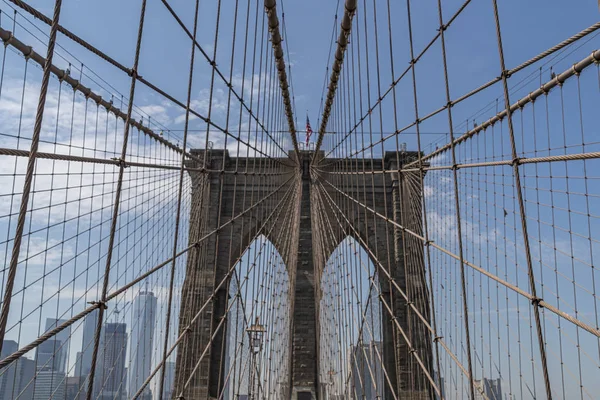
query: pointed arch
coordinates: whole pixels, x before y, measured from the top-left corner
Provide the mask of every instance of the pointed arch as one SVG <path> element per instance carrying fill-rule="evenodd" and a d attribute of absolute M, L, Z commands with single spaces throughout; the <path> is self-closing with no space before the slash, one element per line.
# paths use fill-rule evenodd
<path fill-rule="evenodd" d="M 370 255 L 356 238 L 348 234 L 332 251 L 323 268 L 320 285 L 320 342 L 319 379 L 324 383 L 322 397 L 337 395 L 352 398 L 372 397 L 385 398 L 386 375 L 390 376 L 385 367 L 386 357 L 383 350 L 383 335 L 382 306 L 379 299 L 381 294 L 378 271 Z"/>
<path fill-rule="evenodd" d="M 225 360 L 224 365 L 223 398 L 237 398 L 241 395 L 254 393 L 255 398 L 277 398 L 289 377 L 290 337 L 289 325 L 290 315 L 290 279 L 285 262 L 274 244 L 266 236 L 261 234 L 250 243 L 234 267 L 234 273 L 229 288 L 227 315 L 227 331 L 224 350 Z"/>
<path fill-rule="evenodd" d="M 207 235 L 200 245 L 194 247 L 188 258 L 179 319 L 180 332 L 188 331 L 179 347 L 178 352 L 186 355 L 176 359 L 176 392 L 180 392 L 186 380 L 191 379 L 186 388 L 186 394 L 195 398 L 218 397 L 223 392 L 226 375 L 224 358 L 227 334 L 226 318 L 229 305 L 229 286 L 236 275 L 234 271 L 244 256 L 252 252 L 253 244 L 257 239 L 268 243 L 281 259 L 278 263 L 284 267 L 293 263 L 295 246 L 294 237 L 284 234 L 294 222 L 295 215 L 292 211 L 295 203 L 294 181 L 274 167 L 272 171 L 276 184 L 251 171 L 265 166 L 263 159 L 242 158 L 232 163 L 226 150 L 211 150 L 207 157 L 212 167 L 210 172 L 201 172 L 195 163 L 188 166 L 193 169 L 188 171 L 192 179 L 192 206 L 195 218 L 190 221 L 190 243 L 196 243 L 202 235 Z M 240 176 L 235 173 L 218 173 L 221 168 L 230 171 L 234 169 L 249 172 Z M 193 151 L 200 159 L 204 159 L 204 150 Z M 290 163 L 289 159 L 281 159 L 281 164 Z M 196 365 L 202 353 L 207 355 Z"/>

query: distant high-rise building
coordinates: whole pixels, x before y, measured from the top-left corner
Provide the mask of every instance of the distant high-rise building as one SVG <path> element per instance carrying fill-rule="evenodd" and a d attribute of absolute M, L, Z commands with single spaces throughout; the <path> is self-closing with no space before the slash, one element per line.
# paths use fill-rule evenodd
<path fill-rule="evenodd" d="M 76 355 L 75 363 L 74 376 L 79 377 L 81 376 L 81 371 L 83 367 L 82 364 L 82 352 L 77 352 Z"/>
<path fill-rule="evenodd" d="M 163 400 L 169 400 L 173 398 L 173 394 L 175 373 L 175 362 L 169 361 L 165 363 L 165 377 L 163 389 Z"/>
<path fill-rule="evenodd" d="M 128 375 L 129 399 L 136 393 L 151 373 L 153 344 L 157 299 L 151 291 L 141 291 L 137 297 L 133 300 L 133 317 L 134 325 L 131 330 L 130 347 L 130 358 L 131 362 Z M 151 392 L 148 386 L 144 390 L 144 395 L 151 397 Z"/>
<path fill-rule="evenodd" d="M 474 380 L 475 388 L 475 400 L 482 400 L 486 399 L 493 400 L 503 400 L 502 396 L 501 383 L 501 379 L 490 379 L 484 378 L 481 380 Z M 480 393 L 482 392 L 486 395 L 484 396 Z"/>
<path fill-rule="evenodd" d="M 60 363 L 61 341 L 52 339 L 48 339 L 37 346 L 35 358 L 37 370 L 48 370 L 53 371 L 60 372 Z"/>
<path fill-rule="evenodd" d="M 25 357 L 20 357 L 17 363 L 18 368 L 19 384 L 18 384 L 20 396 L 19 399 L 27 400 L 32 399 L 34 386 L 32 382 L 34 378 L 35 374 L 35 361 Z"/>
<path fill-rule="evenodd" d="M 97 324 L 98 312 L 97 308 L 85 317 L 83 327 L 83 336 L 80 360 L 80 365 L 76 367 L 75 376 L 86 377 L 89 373 L 91 369 L 95 333 Z"/>
<path fill-rule="evenodd" d="M 32 396 L 33 384 L 29 385 L 33 378 L 35 368 L 34 361 L 24 357 L 21 357 L 0 371 L 0 399 L 11 399 L 15 398 L 20 394 L 20 399 L 27 400 L 31 400 Z M 17 342 L 10 340 L 4 340 L 0 359 L 4 358 L 18 350 L 18 346 Z"/>
<path fill-rule="evenodd" d="M 351 347 L 350 359 L 351 369 L 352 398 L 367 400 L 383 399 L 385 387 L 383 370 L 382 366 L 383 348 L 382 342 L 378 341 L 371 342 Z"/>
<path fill-rule="evenodd" d="M 0 370 L 1 375 L 0 376 L 0 397 L 3 399 L 8 399 L 14 397 L 13 394 L 15 389 L 18 389 L 18 385 L 15 385 L 14 381 L 17 379 L 17 366 L 14 362 L 12 364 Z M 3 343 L 2 350 L 0 353 L 0 359 L 3 359 L 18 350 L 18 346 L 17 342 L 10 340 L 4 340 Z"/>
<path fill-rule="evenodd" d="M 105 323 L 102 330 L 103 339 L 98 354 L 97 372 L 94 378 L 94 391 L 95 397 L 102 399 L 121 400 L 125 394 L 126 378 L 125 362 L 127 350 L 127 336 L 125 323 Z"/>
<path fill-rule="evenodd" d="M 50 339 L 40 343 L 36 349 L 36 371 L 34 387 L 34 400 L 40 399 L 57 398 L 55 393 L 62 393 L 63 397 L 66 383 L 64 370 L 65 364 L 61 364 L 63 360 L 63 352 L 62 341 Z M 66 359 L 63 361 L 66 363 Z"/>
<path fill-rule="evenodd" d="M 64 373 L 47 369 L 43 369 L 36 372 L 34 392 L 33 395 L 33 400 L 63 399 L 65 398 L 66 377 L 65 377 Z"/>
<path fill-rule="evenodd" d="M 51 369 L 62 374 L 66 374 L 71 332 L 71 328 L 69 326 L 57 334 L 51 339 L 39 345 L 36 352 L 37 369 Z M 66 322 L 66 320 L 51 318 L 47 318 L 46 321 L 45 332 L 47 332 Z M 52 348 L 49 345 L 43 346 L 44 352 L 44 362 L 40 362 L 38 358 L 37 353 L 43 345 L 52 341 Z"/>
<path fill-rule="evenodd" d="M 437 400 L 446 398 L 445 391 L 445 382 L 443 377 L 439 377 L 438 372 L 434 370 L 433 378 L 436 385 L 439 385 L 439 388 L 441 396 L 436 393 L 435 394 L 435 399 Z"/>
<path fill-rule="evenodd" d="M 80 377 L 76 376 L 70 376 L 66 378 L 65 395 L 65 400 L 77 400 L 82 398 L 79 392 L 81 385 Z"/>
<path fill-rule="evenodd" d="M 83 330 L 83 335 L 81 351 L 77 353 L 74 375 L 75 376 L 80 378 L 80 392 L 76 400 L 82 400 L 87 398 L 87 378 L 91 370 L 95 334 L 97 325 L 98 309 L 96 309 L 84 317 Z M 99 349 L 103 348 L 103 337 L 101 333 L 100 338 L 100 344 Z M 94 387 L 96 387 L 98 383 L 95 378 Z M 96 365 L 99 365 L 98 360 Z M 100 356 L 100 350 L 98 354 Z"/>

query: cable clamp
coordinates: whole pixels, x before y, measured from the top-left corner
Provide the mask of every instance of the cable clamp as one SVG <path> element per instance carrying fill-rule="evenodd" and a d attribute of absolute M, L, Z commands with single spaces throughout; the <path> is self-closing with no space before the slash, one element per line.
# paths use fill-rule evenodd
<path fill-rule="evenodd" d="M 442 339 L 443 339 L 443 336 L 438 336 L 434 337 L 433 341 L 437 343 L 438 342 Z"/>
<path fill-rule="evenodd" d="M 455 171 L 459 169 L 459 165 L 455 163 L 456 164 L 454 164 L 449 168 L 453 171 Z"/>
<path fill-rule="evenodd" d="M 106 310 L 108 307 L 104 301 L 92 301 L 87 303 L 90 304 L 94 306 L 98 306 L 103 309 Z"/>
<path fill-rule="evenodd" d="M 134 68 L 132 68 L 131 70 L 130 68 L 128 75 L 133 78 L 137 80 L 138 78 L 142 78 L 141 77 L 137 72 L 138 71 Z"/>
<path fill-rule="evenodd" d="M 27 46 L 28 51 L 26 52 L 28 53 L 23 52 L 23 54 L 26 60 L 29 60 L 33 54 L 33 48 L 31 46 Z"/>
<path fill-rule="evenodd" d="M 573 72 L 573 73 L 575 76 L 579 76 L 580 74 L 580 70 L 579 72 L 576 68 L 576 64 L 573 64 L 571 68 Z"/>
<path fill-rule="evenodd" d="M 14 38 L 14 36 L 12 32 L 9 32 L 9 36 L 8 39 L 4 40 L 4 43 L 5 47 L 12 43 L 12 42 Z"/>
<path fill-rule="evenodd" d="M 119 157 L 114 157 L 110 160 L 117 161 L 117 165 L 121 166 L 120 167 L 126 168 L 130 167 L 126 164 L 125 160 Z"/>
<path fill-rule="evenodd" d="M 537 297 L 533 297 L 531 300 L 532 305 L 537 306 L 543 308 L 543 304 L 542 306 L 541 303 L 543 300 L 542 298 Z"/>
<path fill-rule="evenodd" d="M 516 165 L 517 166 L 521 164 L 520 158 L 519 157 L 515 157 L 511 162 L 511 165 L 514 166 Z"/>
<path fill-rule="evenodd" d="M 424 244 L 426 246 L 431 246 L 432 243 L 433 245 L 433 241 L 431 240 L 426 240 Z"/>
<path fill-rule="evenodd" d="M 69 69 L 65 69 L 67 70 L 63 70 L 63 72 L 58 78 L 59 82 L 62 83 L 69 75 Z"/>

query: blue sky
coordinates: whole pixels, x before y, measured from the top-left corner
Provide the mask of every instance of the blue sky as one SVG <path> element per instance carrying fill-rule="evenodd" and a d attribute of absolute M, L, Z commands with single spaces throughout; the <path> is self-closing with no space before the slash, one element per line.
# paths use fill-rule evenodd
<path fill-rule="evenodd" d="M 300 130 L 304 128 L 304 120 L 307 110 L 314 130 L 318 127 L 319 112 L 336 9 L 341 17 L 343 5 L 333 2 L 310 1 L 286 2 L 278 5 L 279 13 L 284 8 L 287 36 L 284 44 L 290 52 L 297 118 Z M 499 3 L 506 63 L 508 69 L 515 66 L 597 21 L 598 9 L 595 0 L 571 2 L 567 7 L 563 1 L 528 1 L 506 0 Z M 447 46 L 452 97 L 457 97 L 499 75 L 499 68 L 491 1 L 475 1 L 470 4 L 447 32 Z M 62 24 L 128 67 L 132 64 L 140 2 L 126 1 L 87 2 L 70 0 L 65 1 L 61 17 Z M 147 17 L 139 69 L 140 74 L 180 100 L 185 101 L 190 48 L 188 40 L 161 2 L 149 1 L 147 8 Z M 445 103 L 442 87 L 441 52 L 439 48 L 427 53 L 417 68 L 417 77 L 422 112 L 426 114 Z M 419 52 L 435 33 L 438 25 L 436 1 L 411 3 L 415 51 Z M 128 77 L 92 54 L 82 51 L 79 46 L 59 35 L 59 43 L 76 55 L 85 65 L 123 93 L 127 93 Z M 397 76 L 409 62 L 405 3 L 392 3 L 395 67 Z M 208 53 L 213 49 L 216 2 L 201 2 L 198 41 Z M 218 40 L 217 62 L 224 72 L 228 72 L 231 46 L 231 22 L 224 17 L 221 22 L 221 33 Z M 407 107 L 401 107 L 400 122 L 413 120 L 412 99 L 408 78 L 406 84 L 399 84 L 400 104 L 406 101 Z M 196 98 L 209 86 L 209 72 L 206 61 L 198 57 L 195 87 Z M 475 99 L 454 109 L 456 125 L 471 117 L 485 100 Z M 190 29 L 192 25 L 194 1 L 171 1 L 171 5 Z M 391 80 L 389 75 L 387 42 L 381 42 L 382 86 L 386 90 Z M 154 105 L 162 100 L 141 86 L 135 99 L 138 105 Z M 446 118 L 440 118 L 421 128 L 434 133 L 447 132 Z M 181 123 L 174 123 L 173 111 L 167 110 L 167 116 L 157 113 L 168 128 L 181 130 Z M 463 2 L 454 0 L 443 2 L 445 18 L 454 13 Z M 387 29 L 385 2 L 379 2 L 380 30 Z M 53 4 L 46 1 L 30 2 L 50 16 Z M 231 9 L 234 2 L 223 2 L 223 10 Z M 414 146 L 414 138 L 406 136 L 409 147 Z M 589 53 L 587 47 L 576 53 L 583 56 Z M 439 136 L 425 136 L 424 141 L 436 140 Z M 386 123 L 383 130 L 392 130 L 393 124 Z M 360 11 L 356 21 L 364 24 Z M 240 74 L 240 63 L 235 63 Z M 531 70 L 520 73 L 526 76 Z M 576 54 L 568 61 L 577 59 Z"/>
<path fill-rule="evenodd" d="M 298 129 L 304 129 L 305 114 L 309 115 L 313 130 L 317 130 L 323 89 L 329 78 L 326 73 L 332 37 L 337 37 L 339 26 L 333 21 L 336 10 L 341 17 L 343 2 L 306 0 L 279 2 L 280 23 L 285 22 L 286 61 L 291 67 Z M 562 1 L 502 0 L 499 5 L 506 65 L 510 69 L 598 21 L 597 0 Z M 446 33 L 451 98 L 458 97 L 498 76 L 500 71 L 491 1 L 473 0 Z M 132 64 L 141 2 L 110 0 L 99 2 L 64 0 L 60 23 L 129 68 Z M 149 0 L 138 74 L 185 103 L 189 65 L 190 42 L 159 0 Z M 517 210 L 513 195 L 499 190 L 511 181 L 506 171 L 491 179 L 488 175 L 464 175 L 466 228 L 487 230 L 480 242 L 473 233 L 466 235 L 474 245 L 467 250 L 476 258 L 479 244 L 496 240 L 493 224 L 504 208 L 513 219 Z M 25 108 L 19 139 L 7 134 L 17 129 L 24 64 L 22 58 L 8 51 L 0 105 L 0 146 L 28 149 L 41 71 L 31 66 L 23 103 Z M 128 93 L 130 77 L 59 34 L 56 64 L 65 69 L 70 62 L 72 75 L 79 77 L 80 63 L 84 63 L 82 83 L 120 104 L 121 94 Z M 58 95 L 59 85 L 53 80 L 43 135 L 65 142 L 73 126 L 79 134 L 96 115 L 80 97 L 71 101 L 69 91 Z M 559 73 L 600 47 L 600 41 L 594 33 L 576 47 L 522 71 L 509 82 L 513 102 L 550 79 L 550 68 Z M 184 111 L 140 84 L 135 94 L 135 119 L 150 117 L 153 129 L 175 142 L 181 142 Z M 439 40 L 416 65 L 420 114 L 424 115 L 446 104 Z M 553 96 L 549 104 L 551 145 L 529 142 L 531 124 L 541 110 L 524 113 L 524 129 L 517 128 L 520 151 L 532 153 L 536 148 L 560 147 L 563 136 L 559 126 L 564 122 L 571 151 L 580 153 L 577 119 L 560 120 L 560 105 Z M 454 127 L 459 134 L 475 121 L 480 123 L 496 113 L 496 99 L 503 108 L 500 84 L 453 107 Z M 456 246 L 448 232 L 455 233 L 445 205 L 453 197 L 448 181 L 449 173 L 429 173 L 430 190 L 436 190 L 436 196 L 427 199 L 432 208 L 430 216 L 440 243 Z M 437 1 L 413 1 L 411 7 L 415 52 L 419 52 L 435 34 L 438 26 Z M 409 65 L 405 2 L 392 2 L 392 29 L 395 77 Z M 256 62 L 254 72 L 249 55 L 244 72 L 240 42 L 245 35 L 238 34 L 232 77 L 237 91 L 249 98 L 265 75 Z M 598 101 L 593 67 L 582 76 L 583 116 L 589 152 L 597 149 L 594 127 Z M 232 0 L 223 1 L 216 60 L 220 70 L 228 77 L 232 43 Z M 523 166 L 529 177 L 524 179 L 526 197 L 533 201 L 537 188 L 557 190 L 586 190 L 571 181 L 532 178 L 536 173 L 560 175 L 568 172 L 555 165 L 553 172 L 543 165 L 538 172 Z M 48 27 L 28 16 L 19 16 L 15 36 L 44 55 Z M 210 69 L 204 57 L 197 53 L 192 99 L 193 107 L 205 115 L 211 79 Z M 200 1 L 198 41 L 207 54 L 214 52 L 216 1 Z M 392 81 L 387 37 L 386 2 L 377 0 L 380 39 L 381 88 L 384 92 Z M 424 151 L 448 142 L 448 124 L 445 112 L 422 124 Z M 225 118 L 227 88 L 218 78 L 214 85 L 213 119 L 223 127 L 229 122 L 232 131 L 250 127 L 246 114 L 243 122 Z M 414 121 L 412 82 L 408 76 L 398 84 L 398 128 Z M 511 158 L 507 142 L 500 139 L 494 151 L 479 139 L 484 152 L 465 147 L 459 159 L 480 161 Z M 599 251 L 595 245 L 567 237 L 550 238 L 553 230 L 541 228 L 533 235 L 540 242 L 559 242 L 565 253 Z M 585 235 L 584 221 L 557 210 L 552 216 L 544 206 L 539 216 L 533 206 L 534 228 L 546 221 L 563 228 L 572 225 Z M 113 157 L 120 142 L 117 136 L 107 134 L 122 130 L 122 125 L 109 123 L 101 143 L 109 150 L 91 153 L 85 134 L 76 136 L 83 144 L 81 155 Z M 262 3 L 251 2 L 249 14 L 258 16 L 257 54 L 270 61 L 271 51 L 263 25 Z M 146 195 L 166 210 L 154 220 L 141 223 L 149 230 L 169 219 L 175 199 L 172 189 L 160 199 L 156 191 Z M 374 137 L 395 130 L 390 98 L 382 103 L 383 123 L 374 122 Z M 508 256 L 480 250 L 484 258 L 511 258 L 521 265 L 519 233 L 504 233 L 513 247 Z M 135 272 L 164 260 L 170 251 L 136 250 L 147 258 L 136 260 Z M 190 30 L 193 22 L 193 0 L 169 1 Z M 60 232 L 50 231 L 31 245 L 30 255 L 61 242 Z M 540 264 L 554 265 L 563 257 L 558 251 L 541 247 L 533 251 Z M 23 182 L 3 175 L 0 205 L 8 207 L 5 197 Z M 31 262 L 32 266 L 61 264 L 62 256 L 56 251 L 46 251 L 45 261 Z M 60 209 L 39 221 L 39 228 L 77 211 Z M 2 1 L 2 28 L 12 30 L 12 8 Z M 451 0 L 442 2 L 445 20 L 458 9 L 463 1 Z M 41 0 L 28 2 L 46 15 L 52 15 L 52 1 Z M 202 132 L 192 131 L 188 147 L 203 147 L 205 138 Z M 412 150 L 417 148 L 412 128 L 398 138 Z M 377 98 L 376 81 L 371 70 L 371 98 L 363 97 L 364 109 Z M 21 345 L 30 341 L 40 332 L 25 329 L 18 334 Z M 541 194 L 543 202 L 565 206 L 569 199 Z M 363 2 L 359 0 L 359 10 L 354 22 L 364 36 Z M 59 246 L 63 255 L 75 256 L 78 244 L 74 242 Z M 172 182 L 176 175 L 152 176 L 153 190 L 158 191 L 157 181 Z M 25 166 L 19 161 L 14 164 L 4 162 L 2 173 L 10 173 Z M 571 163 L 569 175 L 582 176 L 584 165 Z M 60 102 L 73 103 L 73 113 L 63 106 L 59 117 L 52 116 Z M 210 131 L 216 147 L 224 146 L 224 135 Z M 505 279 L 524 283 L 523 275 L 515 269 Z M 570 204 L 573 210 L 583 212 L 585 206 L 578 197 Z M 205 131 L 205 126 L 196 119 L 191 122 L 191 129 Z M 136 157 L 145 158 L 144 143 L 138 144 Z M 486 202 L 495 214 L 481 218 Z M 589 176 L 596 175 L 596 162 L 587 164 Z M 566 95 L 575 96 L 572 82 L 564 88 Z M 164 157 L 168 163 L 178 163 L 177 157 L 170 153 Z M 0 229 L 10 237 L 6 219 L 2 219 Z M 82 185 L 85 180 L 66 182 L 71 189 Z M 252 42 L 255 25 L 251 17 L 248 34 Z M 588 256 L 581 255 L 577 264 L 590 264 Z M 110 210 L 103 210 L 97 217 L 105 222 Z M 292 148 L 288 137 L 281 135 L 286 150 Z M 124 284 L 130 277 L 122 276 L 112 284 Z M 367 15 L 367 25 L 372 35 L 372 14 Z M 395 149 L 395 141 L 390 139 L 384 149 Z M 439 165 L 448 165 L 448 158 L 437 158 Z M 590 291 L 589 282 L 581 275 L 582 285 Z M 228 149 L 236 151 L 235 143 L 229 138 Z M 166 279 L 163 274 L 154 281 L 157 286 Z M 135 244 L 125 244 L 120 255 Z M 86 259 L 71 264 L 77 269 Z M 100 127 L 108 120 L 100 114 Z M 57 152 L 72 151 L 59 145 Z M 244 29 L 244 21 L 238 21 L 238 30 Z M 38 194 L 40 204 L 49 199 Z M 594 184 L 587 190 L 599 193 Z M 185 264 L 184 259 L 177 267 L 180 272 Z M 570 265 L 563 273 L 569 278 Z M 255 87 L 248 87 L 253 76 Z M 37 292 L 33 304 L 40 302 Z M 369 56 L 375 51 L 371 42 Z M 583 305 L 584 314 L 592 312 Z M 366 3 L 371 13 L 373 3 Z M 123 265 L 133 261 L 123 258 Z M 58 129 L 50 129 L 58 121 Z M 75 308 L 83 307 L 83 299 Z"/>

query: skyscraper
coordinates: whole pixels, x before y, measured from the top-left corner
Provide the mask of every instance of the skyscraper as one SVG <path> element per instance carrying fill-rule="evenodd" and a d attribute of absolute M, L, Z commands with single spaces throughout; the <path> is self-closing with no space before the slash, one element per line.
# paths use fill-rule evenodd
<path fill-rule="evenodd" d="M 98 313 L 98 309 L 95 309 L 84 318 L 82 344 L 81 351 L 77 353 L 74 375 L 75 377 L 79 377 L 80 385 L 80 391 L 76 399 L 81 400 L 85 399 L 87 396 L 87 377 L 91 370 L 95 334 L 97 323 Z M 103 337 L 101 332 L 100 339 L 100 344 L 99 349 L 102 349 L 103 345 Z M 96 378 L 93 387 L 100 387 Z M 97 356 L 101 355 L 100 350 Z M 97 360 L 97 365 L 101 364 Z"/>
<path fill-rule="evenodd" d="M 27 400 L 31 400 L 33 385 L 28 385 L 34 377 L 34 361 L 24 357 L 19 358 L 8 366 L 0 370 L 0 399 L 12 399 L 16 397 L 20 394 L 20 399 Z M 4 340 L 0 360 L 17 351 L 18 345 L 15 341 L 9 340 Z"/>
<path fill-rule="evenodd" d="M 174 396 L 173 391 L 174 387 L 175 369 L 175 362 L 167 361 L 165 364 L 165 379 L 163 389 L 163 400 L 170 400 Z"/>
<path fill-rule="evenodd" d="M 490 379 L 484 378 L 481 380 L 474 380 L 475 388 L 475 399 L 478 400 L 488 399 L 491 400 L 502 400 L 501 379 Z M 482 391 L 486 397 L 481 394 Z"/>
<path fill-rule="evenodd" d="M 49 339 L 36 346 L 36 368 L 37 370 L 61 372 L 60 359 L 62 355 L 61 352 L 61 346 L 62 342 L 59 340 Z"/>
<path fill-rule="evenodd" d="M 131 330 L 130 347 L 130 357 L 131 363 L 129 369 L 128 381 L 129 387 L 129 398 L 133 397 L 151 373 L 153 344 L 157 299 L 151 291 L 141 291 L 137 297 L 133 300 L 133 317 L 134 325 Z M 148 386 L 144 390 L 144 397 L 152 398 L 151 392 Z"/>
<path fill-rule="evenodd" d="M 67 362 L 69 353 L 69 349 L 71 332 L 71 327 L 69 326 L 54 336 L 52 341 L 54 342 L 52 348 L 48 344 L 43 348 L 46 353 L 43 357 L 51 357 L 45 359 L 43 363 L 41 363 L 36 354 L 36 360 L 38 364 L 38 369 L 45 369 L 50 368 L 56 372 L 59 372 L 65 375 L 67 368 Z M 47 332 L 67 321 L 48 317 L 46 320 L 45 332 Z M 39 351 L 42 345 L 51 341 L 50 339 L 38 346 L 37 350 Z"/>
<path fill-rule="evenodd" d="M 80 364 L 76 369 L 75 376 L 85 377 L 90 373 L 92 361 L 94 342 L 94 337 L 97 324 L 98 312 L 97 308 L 85 317 L 83 328 L 83 336 L 81 353 Z"/>
<path fill-rule="evenodd" d="M 125 362 L 127 350 L 127 336 L 125 323 L 105 323 L 103 327 L 103 339 L 98 354 L 97 372 L 94 379 L 94 393 L 98 399 L 122 399 L 125 392 L 126 379 L 125 372 Z"/>
<path fill-rule="evenodd" d="M 65 399 L 66 378 L 64 372 L 56 371 L 49 369 L 42 369 L 37 371 L 35 381 L 35 386 L 33 398 L 35 400 L 62 399 Z"/>
<path fill-rule="evenodd" d="M 437 371 L 434 371 L 433 376 L 434 381 L 438 386 L 439 384 L 440 396 L 436 393 L 434 397 L 435 397 L 436 400 L 444 399 L 446 398 L 445 389 L 445 382 L 444 378 L 439 376 Z"/>
<path fill-rule="evenodd" d="M 49 339 L 41 343 L 36 349 L 36 354 L 35 367 L 36 371 L 34 387 L 34 394 L 33 398 L 36 400 L 40 399 L 57 398 L 60 394 L 63 398 L 66 382 L 65 380 L 66 356 L 65 346 L 62 341 L 58 339 L 58 334 L 53 339 Z"/>
<path fill-rule="evenodd" d="M 11 398 L 12 395 L 16 385 L 15 386 L 14 382 L 17 378 L 17 367 L 14 363 L 0 370 L 0 392 L 0 398 Z M 3 359 L 18 350 L 18 345 L 15 341 L 9 340 L 4 340 L 3 343 L 2 350 L 0 353 L 0 359 Z"/>
<path fill-rule="evenodd" d="M 65 395 L 64 400 L 76 400 L 82 398 L 79 393 L 81 385 L 80 377 L 76 376 L 70 376 L 66 378 Z"/>
<path fill-rule="evenodd" d="M 378 341 L 374 341 L 366 343 L 351 347 L 350 359 L 351 369 L 352 398 L 363 399 L 368 400 L 383 399 L 384 393 L 384 378 L 381 359 L 383 356 L 383 349 L 382 342 Z"/>

